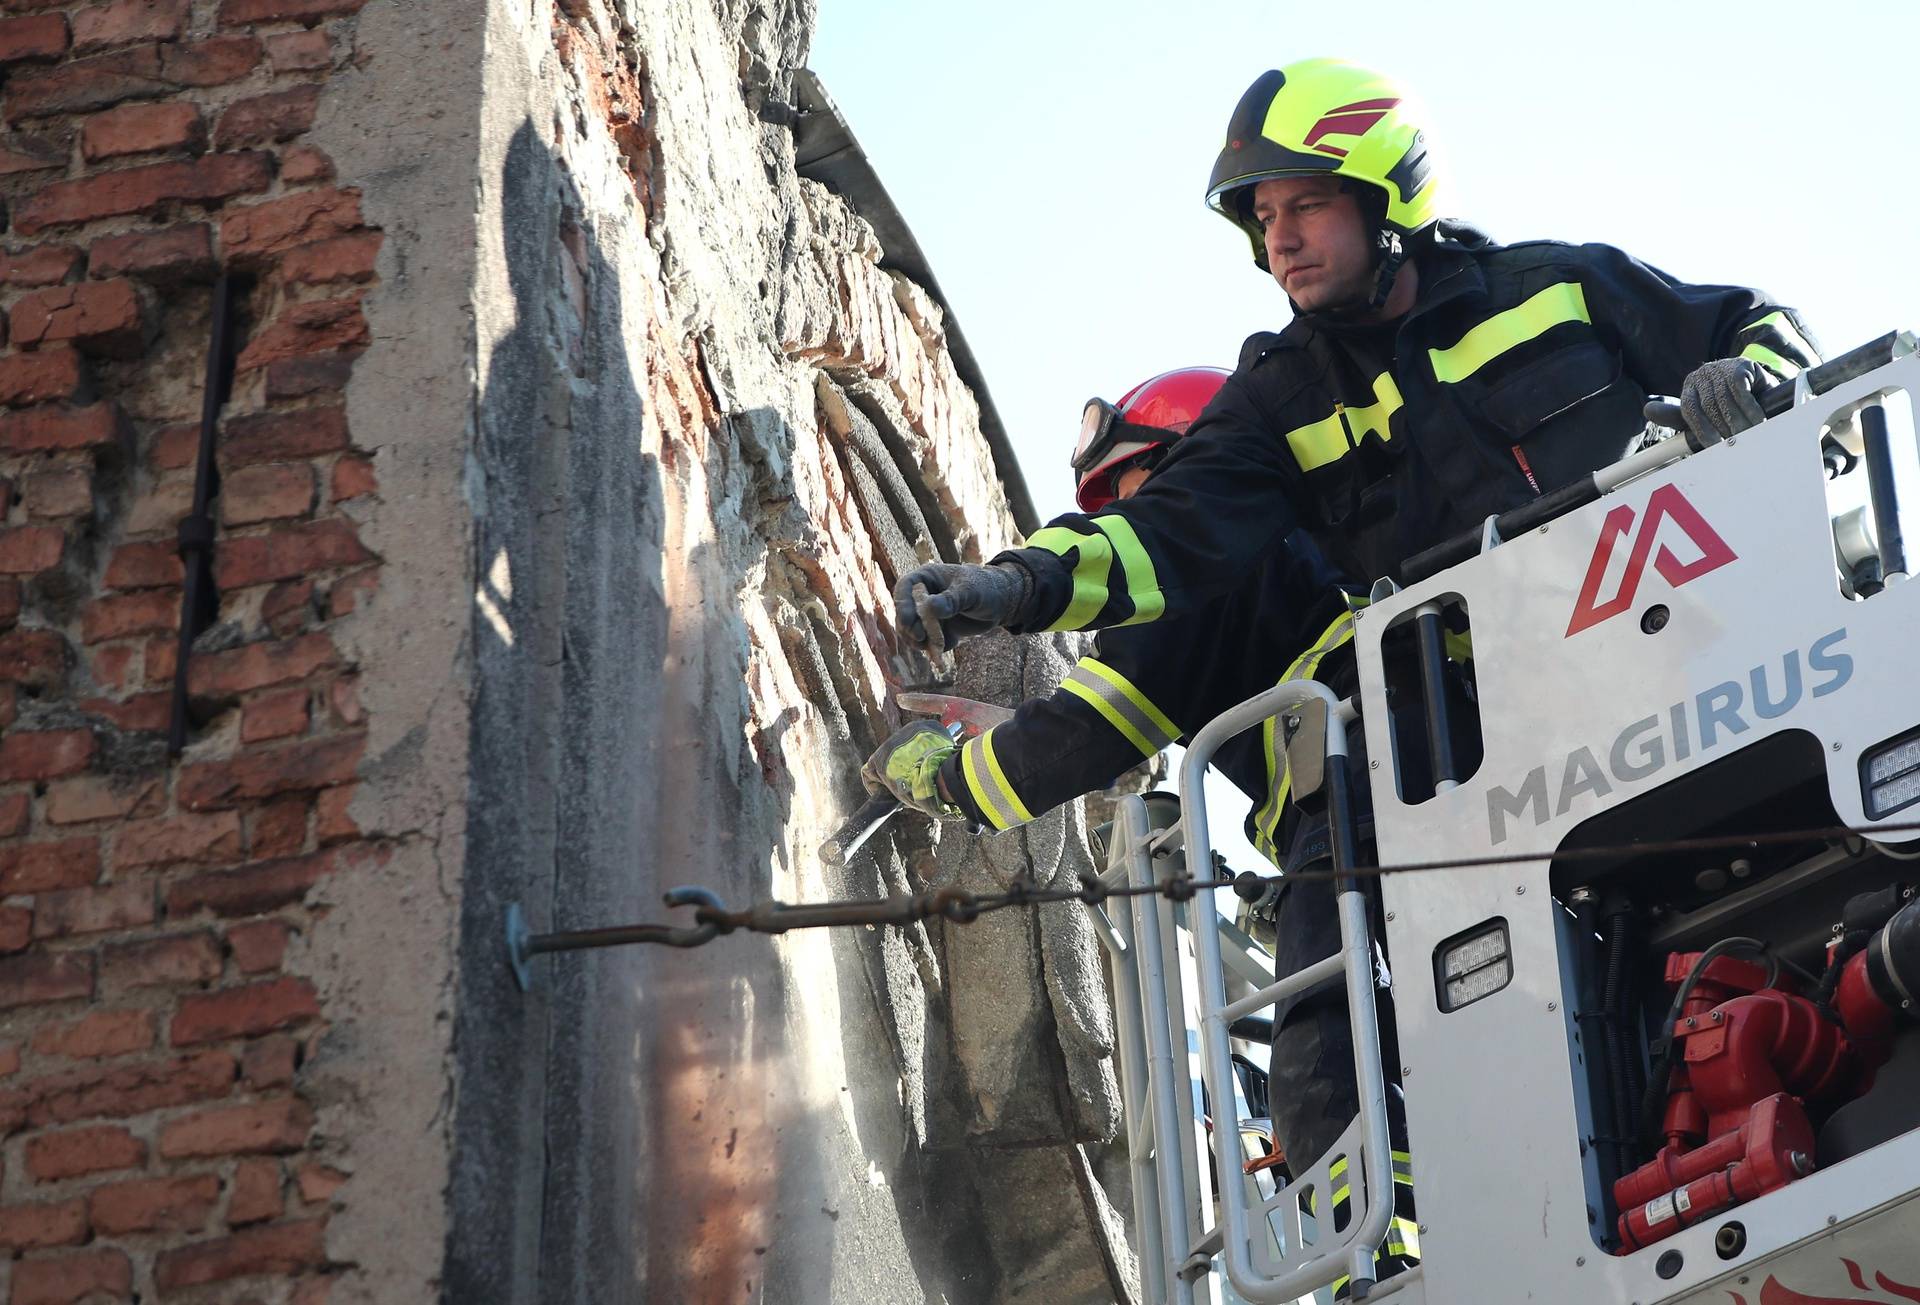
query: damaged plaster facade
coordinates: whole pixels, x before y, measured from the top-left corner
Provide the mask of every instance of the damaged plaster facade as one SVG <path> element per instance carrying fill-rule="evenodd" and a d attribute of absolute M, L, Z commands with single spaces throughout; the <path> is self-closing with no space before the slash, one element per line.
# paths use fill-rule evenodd
<path fill-rule="evenodd" d="M 808 0 L 9 0 L 0 6 L 0 194 L 8 220 L 0 268 L 0 826 L 0 1297 L 21 1304 L 110 1300 L 279 1305 L 684 1301 L 1067 1302 L 1132 1299 L 1112 1039 L 1099 946 L 1075 904 L 948 924 L 725 937 L 699 949 L 632 948 L 538 958 L 525 994 L 506 963 L 507 907 L 541 931 L 670 918 L 662 891 L 697 884 L 731 904 L 1073 882 L 1089 856 L 1078 806 L 984 840 L 901 818 L 840 872 L 814 852 L 861 799 L 859 762 L 900 723 L 893 692 L 932 681 L 1004 705 L 1053 688 L 1077 651 L 1066 639 L 978 640 L 935 667 L 891 629 L 892 580 L 923 558 L 982 561 L 1037 523 L 976 368 L 919 249 L 804 59 L 816 14 Z M 178 654 L 184 581 L 174 531 L 192 503 L 211 322 L 227 274 L 238 314 L 232 391 L 204 433 L 217 472 L 211 625 Z M 191 728 L 177 758 L 165 746 L 176 680 Z"/>

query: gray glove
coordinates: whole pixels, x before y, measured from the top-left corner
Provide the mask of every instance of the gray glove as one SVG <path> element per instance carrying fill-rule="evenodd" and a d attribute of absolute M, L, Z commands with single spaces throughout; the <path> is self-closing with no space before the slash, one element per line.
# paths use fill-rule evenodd
<path fill-rule="evenodd" d="M 1756 363 L 1748 359 L 1730 358 L 1707 362 L 1686 376 L 1680 398 L 1680 410 L 1687 429 L 1704 445 L 1723 440 L 1763 422 L 1766 416 L 1754 392 L 1770 382 L 1769 375 Z"/>
<path fill-rule="evenodd" d="M 894 593 L 898 624 L 912 642 L 924 645 L 937 656 L 952 644 L 1013 622 L 1025 607 L 1034 587 L 1026 569 L 1014 563 L 975 565 L 932 563 L 920 566 L 900 579 Z"/>

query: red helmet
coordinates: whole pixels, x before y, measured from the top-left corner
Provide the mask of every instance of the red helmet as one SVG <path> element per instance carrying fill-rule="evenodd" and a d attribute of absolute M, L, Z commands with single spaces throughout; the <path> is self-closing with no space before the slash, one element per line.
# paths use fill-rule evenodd
<path fill-rule="evenodd" d="M 1135 459 L 1182 436 L 1224 384 L 1230 373 L 1217 368 L 1193 367 L 1162 373 L 1132 388 L 1114 405 L 1096 397 L 1087 402 L 1072 462 L 1078 480 L 1077 501 L 1084 512 L 1094 512 L 1116 499 L 1116 476 Z"/>

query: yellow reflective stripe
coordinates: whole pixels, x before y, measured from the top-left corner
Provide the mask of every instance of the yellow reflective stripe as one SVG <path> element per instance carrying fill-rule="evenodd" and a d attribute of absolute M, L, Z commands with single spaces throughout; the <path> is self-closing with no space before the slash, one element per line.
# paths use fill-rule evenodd
<path fill-rule="evenodd" d="M 1753 361 L 1772 372 L 1782 380 L 1792 379 L 1801 371 L 1800 366 L 1761 344 L 1749 343 L 1741 351 L 1738 357 Z"/>
<path fill-rule="evenodd" d="M 1089 704 L 1112 726 L 1150 758 L 1178 738 L 1181 732 L 1153 703 L 1119 672 L 1094 658 L 1082 658 L 1060 686 Z"/>
<path fill-rule="evenodd" d="M 1069 604 L 1048 630 L 1079 630 L 1095 619 L 1112 597 L 1112 565 L 1117 559 L 1122 569 L 1126 594 L 1136 609 L 1128 619 L 1117 624 L 1140 624 L 1157 618 L 1165 609 L 1165 599 L 1159 588 L 1154 566 L 1130 522 L 1119 516 L 1091 517 L 1096 533 L 1088 534 L 1063 526 L 1048 526 L 1030 535 L 1026 545 L 1046 550 L 1064 559 L 1069 552 L 1078 550 L 1073 572 L 1073 589 Z"/>
<path fill-rule="evenodd" d="M 1444 383 L 1462 382 L 1495 357 L 1542 334 L 1554 326 L 1571 321 L 1591 322 L 1582 288 L 1578 283 L 1567 282 L 1546 287 L 1515 307 L 1496 314 L 1469 330 L 1453 347 L 1428 351 L 1436 379 Z"/>
<path fill-rule="evenodd" d="M 1403 405 L 1403 398 L 1390 372 L 1383 372 L 1373 381 L 1374 403 L 1359 408 L 1337 404 L 1331 416 L 1289 432 L 1286 437 L 1301 471 L 1310 471 L 1338 460 L 1369 434 L 1376 434 L 1383 440 L 1391 439 L 1390 420 Z"/>
<path fill-rule="evenodd" d="M 1110 540 L 1113 551 L 1120 561 L 1125 581 L 1127 595 L 1135 607 L 1134 614 L 1118 624 L 1129 625 L 1153 621 L 1165 610 L 1165 599 L 1159 588 L 1156 573 L 1149 556 L 1129 520 L 1118 515 L 1103 515 L 1091 518 L 1094 525 Z"/>
<path fill-rule="evenodd" d="M 1009 782 L 994 752 L 992 736 L 999 726 L 995 726 L 965 744 L 961 750 L 961 772 L 976 803 L 996 830 L 1003 830 L 1034 819 Z"/>
<path fill-rule="evenodd" d="M 1417 1258 L 1421 1257 L 1418 1225 L 1416 1221 L 1395 1215 L 1390 1221 L 1389 1230 L 1382 1249 L 1386 1254 Z"/>
<path fill-rule="evenodd" d="M 1112 550 L 1105 533 L 1083 534 L 1068 527 L 1048 526 L 1035 533 L 1027 539 L 1028 546 L 1044 549 L 1064 558 L 1069 551 L 1078 550 L 1078 559 L 1074 565 L 1072 596 L 1066 609 L 1050 628 L 1056 630 L 1075 630 L 1083 628 L 1106 605 Z"/>
<path fill-rule="evenodd" d="M 1275 726 L 1275 718 L 1268 718 L 1262 725 L 1263 750 L 1267 765 L 1268 797 L 1254 817 L 1256 831 L 1274 851 L 1266 854 L 1278 864 L 1277 839 L 1280 822 L 1290 790 L 1290 775 L 1286 766 L 1284 740 Z M 1352 639 L 1353 619 L 1350 610 L 1335 619 L 1309 648 L 1298 656 L 1282 676 L 1282 681 L 1297 678 L 1311 678 L 1327 655 Z"/>
<path fill-rule="evenodd" d="M 1785 310 L 1776 310 L 1741 328 L 1736 337 L 1771 329 L 1779 338 L 1779 342 L 1797 353 L 1807 361 L 1803 364 L 1791 364 L 1796 372 L 1802 367 L 1819 360 L 1819 353 L 1800 331 Z"/>

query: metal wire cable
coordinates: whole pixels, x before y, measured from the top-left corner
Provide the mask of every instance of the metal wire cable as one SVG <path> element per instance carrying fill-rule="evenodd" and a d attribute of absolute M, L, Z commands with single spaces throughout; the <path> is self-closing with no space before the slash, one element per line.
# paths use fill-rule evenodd
<path fill-rule="evenodd" d="M 1281 876 L 1221 875 L 1205 878 L 1178 875 L 1151 885 L 1112 887 L 1094 873 L 1080 873 L 1077 888 L 1045 888 L 1031 881 L 1016 881 L 1001 892 L 980 894 L 944 887 L 904 896 L 809 903 L 764 902 L 732 911 L 711 890 L 679 887 L 664 894 L 667 906 L 694 906 L 693 927 L 648 924 L 533 935 L 523 943 L 526 954 L 638 943 L 694 947 L 735 931 L 780 934 L 801 928 L 906 925 L 938 918 L 963 924 L 997 910 L 1069 902 L 1097 905 L 1111 899 L 1155 895 L 1185 902 L 1202 890 L 1230 888 L 1248 879 L 1314 881 L 1486 868 L 1535 862 L 1610 860 L 1622 857 L 1710 851 L 1745 850 L 1810 841 L 1861 840 L 1864 834 L 1845 825 L 1753 834 L 1708 836 L 1567 849 L 1483 855 L 1422 861 L 1294 871 Z M 1875 826 L 1876 835 L 1920 831 L 1920 821 Z M 1156 858 L 1171 854 L 1171 845 L 1154 849 Z"/>

